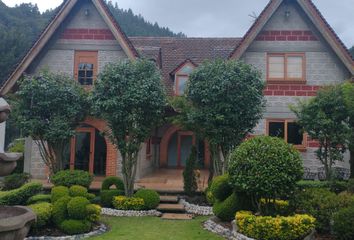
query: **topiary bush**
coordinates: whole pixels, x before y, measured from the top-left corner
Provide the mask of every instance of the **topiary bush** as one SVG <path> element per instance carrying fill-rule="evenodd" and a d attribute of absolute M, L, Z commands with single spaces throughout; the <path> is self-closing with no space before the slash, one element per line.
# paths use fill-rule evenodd
<path fill-rule="evenodd" d="M 89 200 L 84 197 L 73 197 L 67 204 L 67 210 L 69 218 L 81 220 L 86 218 L 87 216 L 86 206 L 90 204 Z"/>
<path fill-rule="evenodd" d="M 265 216 L 256 216 L 249 212 L 241 211 L 243 212 L 237 212 L 236 217 L 236 224 L 239 232 L 247 236 L 255 239 L 270 240 L 295 240 L 302 239 L 312 232 L 315 226 L 315 220 L 312 216 L 306 215 L 296 215 L 288 217 L 279 216 L 275 217 Z"/>
<path fill-rule="evenodd" d="M 71 197 L 69 196 L 64 196 L 53 203 L 52 212 L 52 219 L 54 223 L 58 226 L 66 219 L 68 218 L 67 204 L 71 199 Z"/>
<path fill-rule="evenodd" d="M 69 196 L 69 189 L 67 187 L 63 186 L 56 186 L 51 189 L 51 202 L 53 203 L 59 199 L 65 196 Z"/>
<path fill-rule="evenodd" d="M 210 185 L 210 190 L 214 198 L 219 199 L 217 200 L 222 201 L 224 200 L 232 194 L 233 190 L 233 189 L 229 182 L 229 175 L 227 174 L 224 175 L 215 177 L 212 182 L 211 187 Z"/>
<path fill-rule="evenodd" d="M 223 201 L 216 200 L 216 201 L 213 206 L 213 213 L 219 218 L 223 221 L 229 222 L 233 220 L 236 212 L 240 210 L 241 210 L 238 205 L 238 203 L 236 193 L 233 193 Z"/>
<path fill-rule="evenodd" d="M 89 220 L 91 222 L 98 222 L 100 218 L 101 212 L 101 207 L 99 205 L 93 204 L 89 204 L 86 206 L 87 220 Z"/>
<path fill-rule="evenodd" d="M 5 190 L 11 190 L 19 188 L 28 182 L 30 178 L 30 175 L 27 173 L 16 173 L 5 177 L 3 183 L 4 187 L 2 188 Z"/>
<path fill-rule="evenodd" d="M 132 197 L 133 198 L 128 198 L 124 196 L 118 196 L 113 198 L 113 205 L 116 209 L 121 210 L 134 210 L 139 211 L 144 209 L 145 208 L 145 204 L 143 199 L 142 198 L 138 198 Z"/>
<path fill-rule="evenodd" d="M 195 170 L 197 162 L 197 150 L 195 146 L 192 146 L 192 148 L 189 156 L 186 163 L 186 166 L 183 172 L 184 191 L 186 195 L 191 196 L 195 195 L 196 191 L 198 190 L 198 186 L 196 177 Z"/>
<path fill-rule="evenodd" d="M 333 219 L 333 230 L 334 234 L 338 240 L 350 240 L 354 239 L 354 206 L 349 206 L 351 207 L 341 209 L 336 213 L 334 214 Z"/>
<path fill-rule="evenodd" d="M 86 233 L 87 232 L 89 232 L 92 226 L 91 222 L 87 220 L 80 220 L 70 219 L 62 222 L 59 227 L 65 233 L 70 235 Z"/>
<path fill-rule="evenodd" d="M 52 204 L 51 204 L 47 202 L 40 202 L 42 203 L 38 203 L 31 205 L 28 206 L 36 215 L 37 218 L 35 224 L 33 225 L 32 226 L 37 229 L 45 226 L 49 224 L 51 219 L 52 213 Z"/>
<path fill-rule="evenodd" d="M 60 171 L 55 174 L 51 177 L 51 182 L 56 186 L 63 186 L 70 187 L 74 185 L 79 185 L 87 188 L 91 185 L 93 178 L 93 176 L 88 173 L 88 172 L 80 170 L 63 170 L 65 171 Z"/>
<path fill-rule="evenodd" d="M 101 190 L 100 195 L 100 201 L 102 205 L 103 206 L 109 208 L 113 207 L 112 201 L 115 196 L 123 196 L 125 194 L 123 190 L 116 190 L 113 189 L 109 190 Z"/>
<path fill-rule="evenodd" d="M 34 204 L 42 202 L 46 202 L 50 203 L 51 201 L 51 195 L 49 194 L 38 194 L 33 196 L 28 199 L 27 204 L 28 205 Z"/>
<path fill-rule="evenodd" d="M 259 136 L 250 139 L 242 143 L 231 155 L 229 169 L 230 182 L 235 189 L 243 191 L 251 195 L 256 199 L 264 198 L 267 199 L 273 199 L 287 197 L 295 190 L 297 182 L 303 178 L 303 163 L 300 154 L 293 146 L 286 143 L 282 139 L 266 136 Z"/>
<path fill-rule="evenodd" d="M 20 187 L 20 188 L 8 191 L 0 191 L 0 205 L 25 205 L 28 199 L 33 196 L 41 192 L 42 190 L 42 184 L 38 183 L 28 183 Z"/>
<path fill-rule="evenodd" d="M 119 178 L 114 176 L 109 176 L 111 177 L 106 177 L 102 183 L 101 190 L 110 190 L 111 186 L 115 186 L 116 188 L 116 190 L 120 190 L 124 191 L 124 185 L 123 181 Z"/>
<path fill-rule="evenodd" d="M 79 185 L 74 185 L 69 188 L 69 195 L 72 197 L 77 197 L 81 196 L 82 197 L 86 197 L 88 196 L 88 192 L 87 188 L 84 187 Z"/>
<path fill-rule="evenodd" d="M 160 201 L 160 197 L 158 193 L 154 190 L 146 189 L 139 189 L 134 195 L 135 198 L 140 198 L 144 200 L 145 209 L 150 210 L 150 209 L 154 209 L 159 205 Z"/>

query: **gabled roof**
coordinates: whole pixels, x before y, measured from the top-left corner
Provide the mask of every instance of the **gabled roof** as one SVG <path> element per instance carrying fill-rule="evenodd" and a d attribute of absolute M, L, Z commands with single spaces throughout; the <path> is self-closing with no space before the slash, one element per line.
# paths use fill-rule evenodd
<path fill-rule="evenodd" d="M 222 59 L 227 59 L 236 45 L 240 42 L 241 38 L 186 38 L 164 37 L 130 37 L 130 39 L 141 55 L 149 59 L 153 59 L 160 64 L 163 79 L 167 88 L 168 92 L 173 93 L 173 79 L 170 74 L 178 66 L 188 59 L 198 66 L 205 60 Z"/>
<path fill-rule="evenodd" d="M 176 67 L 170 74 L 171 76 L 172 74 L 172 76 L 176 74 L 176 72 L 177 72 L 187 64 L 189 64 L 193 66 L 193 67 L 197 67 L 198 65 L 191 60 L 189 59 L 187 59 L 185 60 Z"/>
<path fill-rule="evenodd" d="M 334 31 L 311 0 L 291 0 L 296 1 L 315 26 L 322 36 L 328 43 L 339 58 L 351 73 L 354 75 L 354 62 L 347 48 Z M 230 59 L 231 58 L 239 59 L 248 48 L 250 45 L 256 38 L 268 21 L 279 7 L 285 0 L 271 0 L 268 4 L 236 47 L 230 55 Z"/>
<path fill-rule="evenodd" d="M 0 89 L 0 95 L 5 95 L 12 89 L 16 82 L 22 75 L 26 70 L 32 62 L 38 55 L 45 46 L 56 31 L 69 14 L 74 7 L 80 0 L 65 0 L 62 4 L 50 22 L 34 43 L 27 53 L 22 59 L 11 74 L 9 78 L 3 83 Z M 139 56 L 136 50 L 111 13 L 106 5 L 103 0 L 92 0 L 92 2 L 96 8 L 99 13 L 102 17 L 114 36 L 121 46 L 123 50 L 130 59 L 134 59 Z"/>

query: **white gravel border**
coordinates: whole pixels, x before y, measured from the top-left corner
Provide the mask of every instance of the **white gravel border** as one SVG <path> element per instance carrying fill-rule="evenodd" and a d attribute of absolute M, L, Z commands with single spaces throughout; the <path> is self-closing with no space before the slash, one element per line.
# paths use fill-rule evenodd
<path fill-rule="evenodd" d="M 188 202 L 184 199 L 180 199 L 179 203 L 185 206 L 186 212 L 192 214 L 194 214 L 202 216 L 210 216 L 214 215 L 213 212 L 212 207 L 206 206 L 201 206 L 193 204 Z"/>
<path fill-rule="evenodd" d="M 26 240 L 74 240 L 83 239 L 91 237 L 100 235 L 108 231 L 108 229 L 106 225 L 104 224 L 100 224 L 100 226 L 93 231 L 85 234 L 81 234 L 77 235 L 55 237 L 49 236 L 40 236 L 42 237 L 31 236 L 24 239 Z"/>
<path fill-rule="evenodd" d="M 137 211 L 129 210 L 130 211 L 122 210 L 118 210 L 110 208 L 102 208 L 101 213 L 103 215 L 109 216 L 124 217 L 137 217 L 150 216 L 154 216 L 159 217 L 163 214 L 162 213 L 156 210 L 141 211 Z"/>

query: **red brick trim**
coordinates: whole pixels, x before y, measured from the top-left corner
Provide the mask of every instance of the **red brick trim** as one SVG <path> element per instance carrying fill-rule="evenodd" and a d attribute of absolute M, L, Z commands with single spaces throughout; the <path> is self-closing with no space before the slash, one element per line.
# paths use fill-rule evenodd
<path fill-rule="evenodd" d="M 76 29 L 72 28 L 70 29 L 66 29 L 59 38 L 62 39 L 83 40 L 113 40 L 115 39 L 113 34 L 112 33 L 109 29 L 90 29 L 78 28 Z"/>
<path fill-rule="evenodd" d="M 256 41 L 318 41 L 317 37 L 310 31 L 297 30 L 295 31 L 287 30 L 284 30 L 280 31 L 263 31 L 256 37 Z"/>
<path fill-rule="evenodd" d="M 317 92 L 320 88 L 320 86 L 311 85 L 299 84 L 268 84 L 264 90 L 263 92 L 265 96 L 316 96 Z"/>

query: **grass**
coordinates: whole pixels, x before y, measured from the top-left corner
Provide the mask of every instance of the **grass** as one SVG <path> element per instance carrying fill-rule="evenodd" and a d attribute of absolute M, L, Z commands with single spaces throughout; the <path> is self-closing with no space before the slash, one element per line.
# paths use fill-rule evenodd
<path fill-rule="evenodd" d="M 198 217 L 192 220 L 181 221 L 163 220 L 157 217 L 103 217 L 102 221 L 110 227 L 110 231 L 97 237 L 89 238 L 92 240 L 112 240 L 116 239 L 123 240 L 179 240 L 203 240 L 207 239 L 210 240 L 219 240 L 224 239 L 214 234 L 202 229 L 202 223 L 208 219 L 208 217 Z"/>

